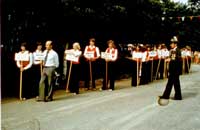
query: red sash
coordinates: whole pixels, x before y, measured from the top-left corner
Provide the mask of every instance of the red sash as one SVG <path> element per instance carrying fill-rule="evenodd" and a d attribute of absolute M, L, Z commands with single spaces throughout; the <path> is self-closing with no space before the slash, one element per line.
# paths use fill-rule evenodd
<path fill-rule="evenodd" d="M 112 58 L 114 58 L 116 49 L 113 49 L 111 53 L 112 54 Z M 110 53 L 110 50 L 112 49 L 108 48 L 107 51 L 107 53 Z"/>
<path fill-rule="evenodd" d="M 21 61 L 22 66 L 25 67 L 29 64 L 29 61 Z"/>
<path fill-rule="evenodd" d="M 92 48 L 91 49 L 88 45 L 87 52 L 94 52 L 94 57 L 97 57 L 96 48 L 97 47 Z"/>

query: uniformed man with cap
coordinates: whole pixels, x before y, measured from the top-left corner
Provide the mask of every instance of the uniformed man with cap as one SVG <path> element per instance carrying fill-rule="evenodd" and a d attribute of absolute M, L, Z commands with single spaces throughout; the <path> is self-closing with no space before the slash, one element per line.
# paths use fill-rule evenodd
<path fill-rule="evenodd" d="M 172 88 L 174 86 L 175 93 L 174 98 L 174 100 L 182 100 L 181 88 L 180 83 L 179 77 L 181 73 L 181 52 L 179 48 L 177 46 L 178 41 L 176 37 L 172 39 L 171 38 L 171 42 L 170 47 L 171 45 L 170 55 L 168 60 L 169 64 L 169 75 L 167 84 L 164 92 L 162 96 L 158 97 L 161 99 L 169 99 Z"/>

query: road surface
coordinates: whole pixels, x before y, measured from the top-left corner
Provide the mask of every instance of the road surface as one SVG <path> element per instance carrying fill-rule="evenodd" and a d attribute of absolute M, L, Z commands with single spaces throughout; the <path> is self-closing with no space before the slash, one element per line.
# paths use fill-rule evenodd
<path fill-rule="evenodd" d="M 131 79 L 125 79 L 116 82 L 116 91 L 93 91 L 87 92 L 85 91 L 78 95 L 66 94 L 62 91 L 57 93 L 54 101 L 45 103 L 46 102 L 36 102 L 35 99 L 31 99 L 24 101 L 15 100 L 8 102 L 2 102 L 1 108 L 2 130 L 200 130 L 200 65 L 192 65 L 191 73 L 180 77 L 181 83 L 183 100 L 181 101 L 170 100 L 170 103 L 166 106 L 159 106 L 157 103 L 157 97 L 162 94 L 168 79 L 155 81 L 147 85 L 143 85 L 138 87 L 131 87 Z M 171 94 L 173 98 L 174 89 Z"/>

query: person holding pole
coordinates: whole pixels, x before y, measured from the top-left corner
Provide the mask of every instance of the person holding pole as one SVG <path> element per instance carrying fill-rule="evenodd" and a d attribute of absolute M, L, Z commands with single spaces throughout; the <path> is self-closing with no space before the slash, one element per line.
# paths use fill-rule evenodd
<path fill-rule="evenodd" d="M 32 87 L 30 75 L 30 69 L 32 65 L 33 62 L 32 53 L 30 53 L 27 49 L 26 51 L 27 43 L 25 42 L 24 41 L 21 45 L 21 50 L 20 52 L 15 54 L 15 58 L 17 65 L 17 66 L 20 70 L 20 79 L 19 92 L 19 96 L 20 100 L 26 100 L 26 98 L 30 98 L 31 97 L 31 93 Z"/>
<path fill-rule="evenodd" d="M 80 73 L 80 57 L 82 53 L 81 50 L 80 44 L 78 42 L 74 42 L 76 43 L 73 43 L 73 49 L 67 50 L 65 50 L 65 54 L 66 60 L 68 60 L 70 64 L 71 65 L 66 65 L 69 66 L 68 70 L 68 74 L 66 74 L 67 78 L 66 92 L 68 92 L 68 90 L 72 93 L 74 93 L 74 95 L 79 94 L 79 89 Z"/>
<path fill-rule="evenodd" d="M 191 47 L 190 46 L 186 46 L 186 66 L 185 71 L 186 73 L 190 73 L 191 61 L 192 61 L 191 58 L 192 60 L 192 56 Z"/>
<path fill-rule="evenodd" d="M 46 101 L 44 102 L 52 101 L 53 99 L 53 88 L 52 84 L 53 78 L 55 71 L 55 69 L 59 67 L 59 58 L 57 52 L 56 53 L 53 49 L 53 42 L 51 40 L 47 40 L 45 44 L 46 48 L 46 49 L 43 53 L 44 57 L 43 64 L 43 68 L 41 77 L 39 85 L 39 95 L 36 101 Z M 45 89 L 47 89 L 47 93 L 45 93 Z M 45 82 L 46 81 L 48 82 Z"/>
<path fill-rule="evenodd" d="M 90 38 L 89 41 L 89 46 L 86 46 L 85 50 L 84 51 L 84 56 L 86 59 L 86 72 L 87 70 L 86 75 L 88 76 L 85 76 L 85 86 L 88 90 L 90 89 L 89 82 L 90 80 L 92 83 L 92 90 L 95 90 L 96 88 L 95 82 L 96 76 L 96 60 L 99 59 L 100 55 L 100 53 L 99 48 L 95 46 L 95 40 L 94 38 Z"/>
<path fill-rule="evenodd" d="M 185 74 L 186 66 L 187 68 L 186 55 L 186 48 L 182 48 L 181 50 L 182 64 L 182 73 L 180 74 Z"/>
<path fill-rule="evenodd" d="M 160 44 L 159 43 L 157 51 L 158 53 L 158 64 L 156 69 L 156 73 L 155 78 L 156 76 L 155 80 L 158 79 L 163 79 L 164 65 L 164 58 L 163 53 L 164 55 L 163 50 L 163 46 L 164 45 Z"/>
<path fill-rule="evenodd" d="M 171 38 L 171 45 L 170 43 L 171 48 L 170 52 L 170 56 L 168 60 L 169 64 L 169 75 L 167 84 L 162 96 L 159 96 L 159 98 L 158 102 L 159 104 L 162 99 L 167 99 L 167 100 L 169 99 L 172 88 L 174 86 L 175 93 L 174 98 L 174 100 L 182 100 L 181 88 L 180 83 L 179 77 L 181 73 L 182 70 L 181 65 L 181 52 L 179 48 L 177 46 L 177 38 L 173 38 L 172 40 Z"/>
<path fill-rule="evenodd" d="M 42 43 L 40 42 L 35 43 L 37 44 L 37 48 L 36 49 L 33 53 L 33 74 L 34 76 L 33 80 L 34 84 L 34 88 L 33 93 L 34 91 L 34 96 L 38 96 L 39 92 L 38 94 L 39 90 L 39 84 L 42 73 L 42 68 L 43 70 L 42 65 L 43 56 L 42 47 Z"/>
<path fill-rule="evenodd" d="M 139 85 L 140 80 L 141 68 L 141 64 L 140 66 L 142 58 L 141 46 L 137 45 L 135 49 L 132 53 L 132 61 L 133 59 L 132 66 L 133 69 L 132 70 L 132 75 L 131 86 L 135 87 Z"/>
<path fill-rule="evenodd" d="M 142 56 L 140 66 L 141 75 L 140 78 L 140 85 L 143 85 L 148 83 L 149 82 L 148 78 L 149 80 L 148 74 L 150 74 L 150 73 L 149 69 L 150 71 L 148 64 L 148 58 L 146 57 L 150 57 L 147 55 L 149 54 L 146 46 L 142 44 L 142 49 L 141 50 Z"/>
<path fill-rule="evenodd" d="M 107 41 L 108 47 L 105 52 L 106 55 L 109 55 L 105 57 L 106 69 L 105 75 L 103 79 L 103 84 L 102 88 L 99 90 L 103 90 L 102 89 L 105 90 L 108 88 L 108 82 L 110 81 L 109 91 L 113 91 L 115 88 L 115 82 L 116 68 L 115 70 L 116 65 L 115 63 L 118 57 L 118 51 L 115 45 L 113 40 L 109 40 Z"/>
<path fill-rule="evenodd" d="M 157 45 L 154 45 L 152 52 L 154 55 L 152 58 L 153 58 L 153 80 L 156 80 L 157 78 L 157 73 L 156 75 L 158 68 L 159 58 L 158 53 L 158 49 Z"/>

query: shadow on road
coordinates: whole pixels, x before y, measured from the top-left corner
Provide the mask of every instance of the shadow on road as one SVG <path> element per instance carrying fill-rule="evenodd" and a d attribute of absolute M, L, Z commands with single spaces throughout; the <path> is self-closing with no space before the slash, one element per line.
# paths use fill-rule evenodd
<path fill-rule="evenodd" d="M 183 92 L 182 95 L 183 99 L 193 98 L 197 96 L 199 94 L 196 92 Z"/>

